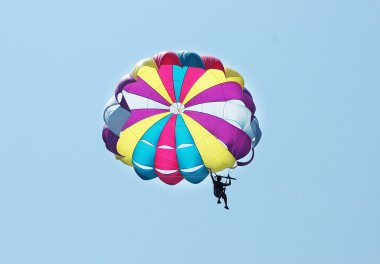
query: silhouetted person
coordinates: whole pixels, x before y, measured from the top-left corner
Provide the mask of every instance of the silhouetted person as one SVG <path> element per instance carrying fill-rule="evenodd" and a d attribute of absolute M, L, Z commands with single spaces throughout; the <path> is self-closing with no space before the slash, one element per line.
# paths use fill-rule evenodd
<path fill-rule="evenodd" d="M 216 180 L 214 177 L 212 172 L 210 170 L 210 175 L 213 182 L 214 188 L 214 194 L 218 199 L 217 203 L 219 204 L 221 203 L 220 199 L 222 198 L 224 201 L 225 205 L 224 209 L 229 209 L 228 205 L 227 204 L 227 196 L 225 192 L 227 186 L 231 185 L 231 180 L 232 179 L 228 178 L 228 183 L 226 180 L 226 183 L 221 182 L 222 177 L 214 173 L 216 177 Z"/>

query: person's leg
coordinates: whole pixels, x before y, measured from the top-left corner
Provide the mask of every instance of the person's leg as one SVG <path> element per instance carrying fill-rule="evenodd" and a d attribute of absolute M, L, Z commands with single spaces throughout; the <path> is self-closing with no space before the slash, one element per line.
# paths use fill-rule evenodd
<path fill-rule="evenodd" d="M 220 199 L 222 198 L 223 192 L 219 191 L 218 196 L 217 204 L 220 204 L 221 203 Z"/>
<path fill-rule="evenodd" d="M 227 204 L 227 196 L 223 191 L 222 195 L 223 201 L 224 199 L 225 207 L 226 209 L 230 209 L 229 208 Z"/>

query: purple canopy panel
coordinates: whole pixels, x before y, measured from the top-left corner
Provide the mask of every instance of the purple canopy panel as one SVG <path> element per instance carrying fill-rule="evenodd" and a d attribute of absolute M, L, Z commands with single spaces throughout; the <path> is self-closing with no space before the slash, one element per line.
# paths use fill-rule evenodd
<path fill-rule="evenodd" d="M 116 147 L 119 137 L 113 133 L 112 132 L 108 127 L 104 126 L 102 133 L 102 137 L 107 149 L 111 152 L 117 155 L 121 156 L 117 151 Z"/>
<path fill-rule="evenodd" d="M 232 155 L 237 159 L 239 159 L 243 157 L 249 153 L 251 146 L 251 140 L 249 136 L 243 131 L 224 120 L 218 117 L 213 116 L 209 114 L 193 111 L 185 110 L 185 113 L 196 121 L 227 146 Z"/>
<path fill-rule="evenodd" d="M 242 98 L 243 92 L 241 87 L 238 83 L 234 82 L 225 82 L 227 83 L 222 83 L 209 88 L 200 93 L 193 98 L 187 103 L 186 103 L 185 107 L 188 107 L 199 104 L 211 102 L 221 102 L 231 100 L 242 100 Z"/>
<path fill-rule="evenodd" d="M 247 108 L 251 111 L 252 115 L 251 120 L 252 122 L 256 109 L 255 104 L 254 104 L 252 96 L 246 88 L 244 88 L 243 93 L 242 101 L 243 101 Z"/>
<path fill-rule="evenodd" d="M 131 83 L 127 85 L 123 88 L 126 92 L 141 96 L 148 99 L 153 100 L 169 107 L 170 103 L 165 99 L 142 79 L 139 76 L 136 82 Z"/>
<path fill-rule="evenodd" d="M 168 112 L 168 110 L 162 109 L 134 109 L 136 110 L 132 110 L 132 114 L 131 115 L 123 127 L 122 130 L 123 131 L 134 124 L 144 119 L 160 113 Z"/>
<path fill-rule="evenodd" d="M 124 76 L 117 86 L 117 87 L 115 90 L 115 99 L 120 94 L 125 86 L 136 81 L 132 76 L 133 75 L 128 74 Z M 120 102 L 119 103 L 122 107 L 129 111 L 130 111 L 130 109 L 124 97 L 122 97 Z"/>
<path fill-rule="evenodd" d="M 239 84 L 235 82 L 225 82 L 227 83 L 222 83 L 209 88 L 200 93 L 193 98 L 187 103 L 186 103 L 185 107 L 189 107 L 194 105 L 211 102 L 220 102 L 232 100 L 241 100 L 245 105 L 252 113 L 252 119 L 255 112 L 255 106 L 253 102 L 252 96 L 251 96 L 246 88 L 243 90 Z"/>

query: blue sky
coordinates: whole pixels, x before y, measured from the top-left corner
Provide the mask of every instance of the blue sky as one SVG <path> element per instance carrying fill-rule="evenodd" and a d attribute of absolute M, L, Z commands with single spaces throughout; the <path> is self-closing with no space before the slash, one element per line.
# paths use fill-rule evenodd
<path fill-rule="evenodd" d="M 336 263 L 380 263 L 380 238 L 379 117 L 380 5 L 378 1 L 278 1 L 265 1 L 148 1 L 143 3 L 124 1 L 4 1 L 0 3 L 0 84 L 2 123 L 0 134 L 0 263 L 182 263 L 255 263 L 259 264 Z M 111 95 L 119 78 L 130 70 L 137 61 L 163 50 L 189 50 L 218 57 L 227 65 L 242 73 L 257 105 L 257 116 L 261 122 L 263 137 L 258 147 L 254 164 L 235 172 L 234 176 L 239 178 L 228 191 L 231 211 L 216 205 L 209 179 L 198 185 L 180 184 L 172 188 L 158 181 L 145 182 L 139 179 L 131 169 L 116 161 L 104 147 L 101 136 L 103 106 Z"/>

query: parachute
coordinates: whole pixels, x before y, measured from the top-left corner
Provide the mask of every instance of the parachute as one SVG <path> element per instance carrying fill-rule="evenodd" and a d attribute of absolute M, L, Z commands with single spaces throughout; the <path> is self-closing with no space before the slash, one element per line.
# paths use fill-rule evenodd
<path fill-rule="evenodd" d="M 165 51 L 137 63 L 131 73 L 124 76 L 117 86 L 114 95 L 107 103 L 104 112 L 104 126 L 102 136 L 107 149 L 114 154 L 116 158 L 127 165 L 132 166 L 139 177 L 144 180 L 149 180 L 157 177 L 166 184 L 175 185 L 184 179 L 191 183 L 199 183 L 207 177 L 209 171 L 220 172 L 247 165 L 253 160 L 254 150 L 261 137 L 261 131 L 255 113 L 256 108 L 251 94 L 244 86 L 244 79 L 237 71 L 225 67 L 219 59 L 209 56 L 202 56 L 192 52 L 177 52 Z"/>

